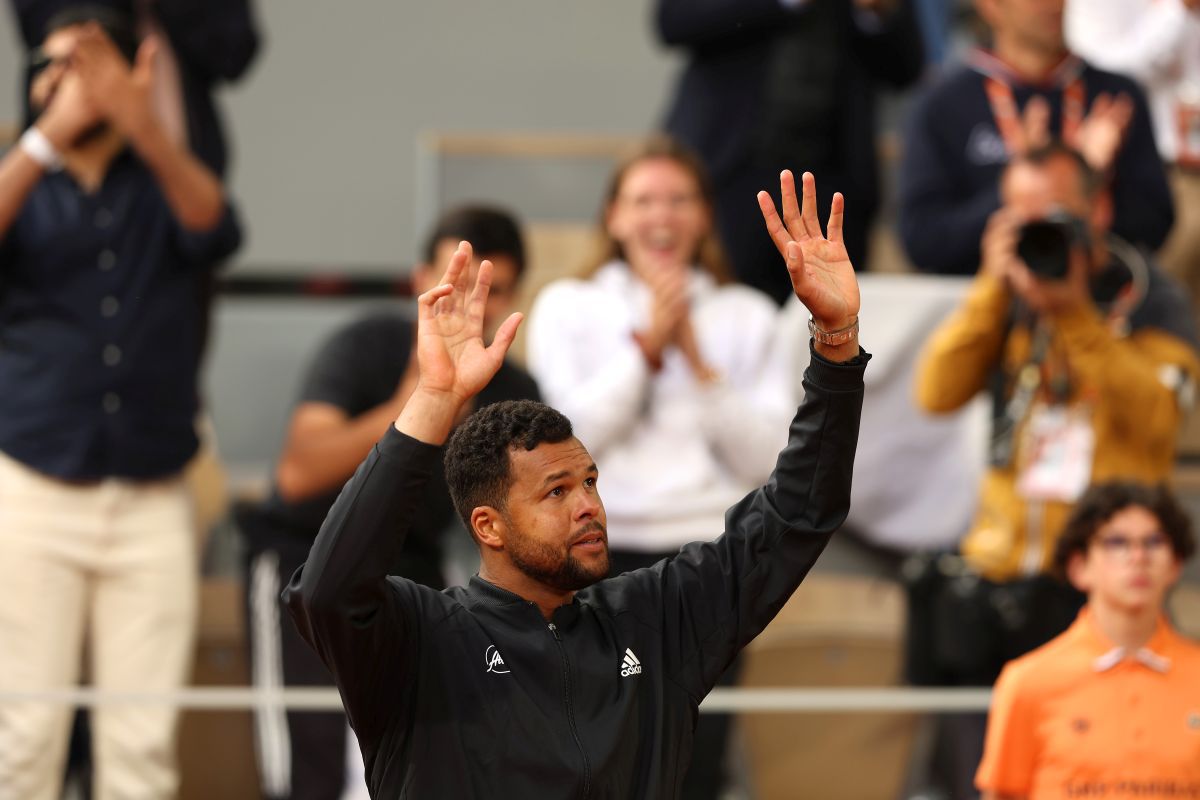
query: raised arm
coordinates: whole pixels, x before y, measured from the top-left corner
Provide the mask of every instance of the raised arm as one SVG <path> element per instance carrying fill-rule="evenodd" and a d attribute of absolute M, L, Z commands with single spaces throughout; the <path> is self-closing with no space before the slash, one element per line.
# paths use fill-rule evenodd
<path fill-rule="evenodd" d="M 810 312 L 818 331 L 831 334 L 854 329 L 854 335 L 841 335 L 838 344 L 823 342 L 821 334 L 815 337 L 814 348 L 818 354 L 835 363 L 848 361 L 859 354 L 857 323 L 860 301 L 858 283 L 843 240 L 844 198 L 839 191 L 833 195 L 827 227 L 827 238 L 822 232 L 816 209 L 817 203 L 814 176 L 807 172 L 802 175 L 802 202 L 798 203 L 793 174 L 787 169 L 781 173 L 782 219 L 770 195 L 762 190 L 757 197 L 768 233 L 785 261 L 795 294 Z"/>
<path fill-rule="evenodd" d="M 178 222 L 185 230 L 199 232 L 210 231 L 218 226 L 226 209 L 223 189 L 218 177 L 182 145 L 171 140 L 155 116 L 151 101 L 153 64 L 158 48 L 157 40 L 149 36 L 139 47 L 134 66 L 130 69 L 110 39 L 96 25 L 89 25 L 76 44 L 71 59 L 80 76 L 89 102 L 125 137 L 154 176 Z"/>
<path fill-rule="evenodd" d="M 19 144 L 8 151 L 0 162 L 0 240 L 3 240 L 17 218 L 27 199 L 46 171 L 43 160 L 56 157 L 99 120 L 99 116 L 84 94 L 84 88 L 78 76 L 68 72 L 63 77 L 49 104 L 39 118 Z"/>
<path fill-rule="evenodd" d="M 847 340 L 837 345 L 814 341 L 814 357 L 805 377 L 806 395 L 791 424 L 788 441 L 767 484 L 727 511 L 725 534 L 713 542 L 687 545 L 675 559 L 642 576 L 635 572 L 628 580 L 653 580 L 664 594 L 662 627 L 672 674 L 697 702 L 709 691 L 737 651 L 762 631 L 794 591 L 848 513 L 851 481 L 863 396 L 863 373 L 868 357 L 859 348 L 856 334 L 842 334 Z M 796 294 L 809 310 L 817 327 L 824 330 L 852 328 L 859 309 L 858 283 L 841 239 L 842 195 L 834 195 L 826 239 L 816 218 L 815 184 L 810 173 L 803 176 L 803 205 L 798 204 L 791 172 L 781 175 L 783 215 L 779 216 L 768 194 L 758 198 L 769 231 L 786 260 Z"/>
<path fill-rule="evenodd" d="M 4 238 L 20 213 L 28 197 L 44 174 L 44 170 L 40 163 L 22 146 L 15 146 L 10 149 L 0 161 L 0 241 Z"/>
<path fill-rule="evenodd" d="M 515 313 L 501 326 L 491 346 L 485 347 L 482 338 L 483 311 L 490 285 L 492 264 L 484 260 L 473 288 L 467 284 L 471 247 L 463 242 L 452 259 L 441 284 L 418 298 L 417 356 L 419 367 L 418 383 L 398 417 L 343 490 L 329 514 L 302 569 L 293 578 L 283 597 L 303 637 L 312 645 L 335 676 L 354 725 L 360 734 L 386 722 L 375 714 L 403 691 L 403 677 L 418 644 L 408 603 L 418 602 L 417 592 L 403 593 L 388 581 L 387 570 L 403 543 L 429 475 L 436 465 L 437 447 L 444 442 L 463 405 L 483 388 L 500 367 L 521 318 Z"/>

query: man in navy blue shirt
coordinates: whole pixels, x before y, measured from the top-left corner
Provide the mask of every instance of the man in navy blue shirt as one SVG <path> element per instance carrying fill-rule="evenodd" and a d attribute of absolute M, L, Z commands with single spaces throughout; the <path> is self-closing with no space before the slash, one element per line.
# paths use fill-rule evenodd
<path fill-rule="evenodd" d="M 918 99 L 907 129 L 899 179 L 899 232 L 907 255 L 919 271 L 973 276 L 980 265 L 980 244 L 988 218 L 1000 208 L 999 179 L 1010 159 L 1054 136 L 1083 153 L 1094 171 L 1106 177 L 1113 202 L 1112 232 L 1132 244 L 1153 251 L 1162 245 L 1174 222 L 1174 208 L 1164 168 L 1156 147 L 1145 96 L 1132 79 L 1093 68 L 1069 52 L 1063 36 L 1063 0 L 976 0 L 976 7 L 992 32 L 989 48 L 970 51 L 965 65 L 950 71 Z"/>
<path fill-rule="evenodd" d="M 156 44 L 151 38 L 137 47 L 128 20 L 104 9 L 77 7 L 50 21 L 44 42 L 34 55 L 30 100 L 38 118 L 0 163 L 0 586 L 0 686 L 16 690 L 70 685 L 78 680 L 83 638 L 89 632 L 92 679 L 104 689 L 172 689 L 186 680 L 194 634 L 196 575 L 190 503 L 179 473 L 196 449 L 197 371 L 202 311 L 197 288 L 209 269 L 235 249 L 241 237 L 219 178 L 168 136 L 150 108 L 150 78 Z M 101 707 L 94 717 L 97 790 L 100 797 L 169 797 L 175 795 L 174 712 L 164 707 Z M 70 715 L 65 707 L 0 705 L 0 799 L 56 798 Z"/>

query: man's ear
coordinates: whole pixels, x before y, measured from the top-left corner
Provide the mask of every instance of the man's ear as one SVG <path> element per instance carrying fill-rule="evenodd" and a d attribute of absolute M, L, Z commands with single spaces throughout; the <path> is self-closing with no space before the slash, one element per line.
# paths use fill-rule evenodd
<path fill-rule="evenodd" d="M 470 519 L 471 525 L 471 531 L 475 539 L 481 546 L 493 549 L 503 549 L 507 528 L 502 514 L 492 506 L 479 506 L 473 509 Z"/>

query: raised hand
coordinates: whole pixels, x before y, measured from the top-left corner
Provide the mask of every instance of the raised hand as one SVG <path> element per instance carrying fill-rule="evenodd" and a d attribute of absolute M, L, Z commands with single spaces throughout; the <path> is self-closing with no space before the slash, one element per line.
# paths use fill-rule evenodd
<path fill-rule="evenodd" d="M 1016 131 L 1019 140 L 1012 143 L 1018 154 L 1023 154 L 1049 143 L 1051 138 L 1050 132 L 1051 109 L 1047 100 L 1040 95 L 1033 95 L 1026 104 L 1020 118 L 1020 123 Z"/>
<path fill-rule="evenodd" d="M 89 23 L 79 37 L 72 52 L 71 61 L 83 84 L 89 100 L 116 129 L 135 142 L 155 120 L 151 98 L 153 66 L 158 47 L 155 37 L 147 37 L 138 49 L 135 64 L 130 68 L 116 46 L 102 29 L 93 23 Z"/>
<path fill-rule="evenodd" d="M 981 240 L 981 260 L 980 272 L 987 274 L 1008 285 L 1012 271 L 1020 260 L 1017 254 L 1017 245 L 1023 218 L 1011 208 L 1001 207 L 990 215 Z"/>
<path fill-rule="evenodd" d="M 854 323 L 859 312 L 860 300 L 857 279 L 844 244 L 842 234 L 844 199 L 840 193 L 834 193 L 827 228 L 828 236 L 823 236 L 817 215 L 815 180 L 810 172 L 802 175 L 803 191 L 802 204 L 797 203 L 795 182 L 791 171 L 785 170 L 780 174 L 783 218 L 777 213 L 773 199 L 766 191 L 758 193 L 758 200 L 768 232 L 786 263 L 796 295 L 811 313 L 816 324 L 825 331 L 840 330 Z"/>
<path fill-rule="evenodd" d="M 464 241 L 452 257 L 439 285 L 421 295 L 417 300 L 418 316 L 416 351 L 419 373 L 416 386 L 395 423 L 398 430 L 426 443 L 437 444 L 443 443 L 467 402 L 487 384 L 499 369 L 522 318 L 518 312 L 510 315 L 500 327 L 489 347 L 483 343 L 483 314 L 491 283 L 492 263 L 486 260 L 481 263 L 472 285 L 469 266 L 472 253 L 471 245 Z"/>
<path fill-rule="evenodd" d="M 1112 166 L 1134 113 L 1134 103 L 1128 95 L 1121 94 L 1114 98 L 1105 92 L 1096 97 L 1091 108 L 1079 128 L 1074 145 L 1093 169 L 1101 173 L 1107 172 Z"/>
<path fill-rule="evenodd" d="M 81 80 L 74 72 L 68 71 L 62 78 L 48 106 L 37 122 L 37 126 L 52 142 L 61 151 L 68 149 L 84 134 L 94 127 L 103 118 L 88 97 Z"/>
<path fill-rule="evenodd" d="M 490 346 L 485 346 L 483 340 L 483 314 L 491 284 L 492 263 L 486 260 L 481 263 L 472 287 L 470 278 L 471 244 L 462 241 L 450 262 L 440 284 L 418 298 L 417 358 L 419 367 L 418 388 L 426 391 L 447 394 L 462 404 L 480 391 L 497 372 L 515 335 L 522 315 L 514 313 L 502 324 Z"/>

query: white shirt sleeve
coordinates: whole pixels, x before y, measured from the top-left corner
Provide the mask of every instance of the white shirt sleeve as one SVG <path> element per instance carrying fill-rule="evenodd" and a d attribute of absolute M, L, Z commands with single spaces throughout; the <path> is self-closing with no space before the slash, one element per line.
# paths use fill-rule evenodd
<path fill-rule="evenodd" d="M 1128 75 L 1149 86 L 1170 76 L 1177 68 L 1182 56 L 1188 11 L 1180 0 L 1068 0 L 1065 11 L 1065 37 L 1071 50 L 1099 68 Z"/>

